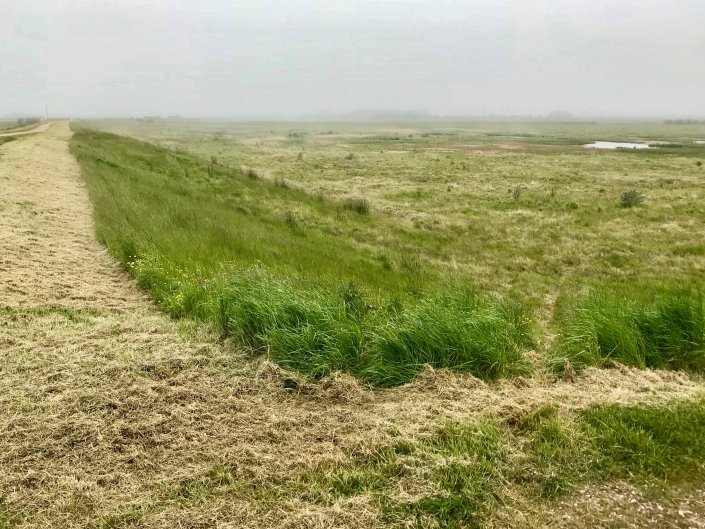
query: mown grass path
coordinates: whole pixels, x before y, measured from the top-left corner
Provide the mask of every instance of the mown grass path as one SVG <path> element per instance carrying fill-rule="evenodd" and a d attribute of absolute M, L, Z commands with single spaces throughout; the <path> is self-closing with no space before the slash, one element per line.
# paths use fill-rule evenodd
<path fill-rule="evenodd" d="M 31 134 L 45 131 L 49 129 L 54 122 L 49 120 L 48 122 L 41 123 L 31 128 L 23 127 L 19 127 L 19 129 L 13 129 L 4 132 L 0 132 L 0 137 L 7 136 L 17 136 Z"/>
<path fill-rule="evenodd" d="M 571 383 L 538 376 L 489 386 L 473 377 L 426 371 L 411 385 L 383 391 L 370 391 L 346 376 L 334 376 L 315 385 L 300 379 L 295 390 L 288 375 L 269 363 L 249 360 L 244 353 L 192 324 L 175 322 L 156 310 L 94 239 L 91 209 L 78 167 L 68 151 L 69 125 L 59 121 L 42 134 L 30 135 L 0 146 L 0 527 L 378 527 L 383 523 L 369 494 L 327 503 L 297 487 L 286 489 L 301 472 L 323 472 L 377 446 L 403 439 L 420 439 L 446 423 L 460 423 L 488 413 L 507 419 L 525 414 L 542 404 L 579 408 L 598 403 L 632 403 L 687 399 L 703 392 L 702 383 L 683 374 L 645 370 L 588 370 Z M 594 502 L 584 500 L 555 505 L 550 514 L 524 505 L 520 514 L 510 505 L 497 524 L 508 526 L 576 526 L 588 511 L 590 525 L 610 520 L 616 501 L 632 527 L 653 527 L 654 513 L 693 526 L 704 523 L 705 505 L 699 492 L 688 492 L 677 501 L 640 510 L 647 500 L 637 500 L 631 507 L 609 489 L 597 488 Z M 678 514 L 680 501 L 688 504 L 685 514 Z"/>

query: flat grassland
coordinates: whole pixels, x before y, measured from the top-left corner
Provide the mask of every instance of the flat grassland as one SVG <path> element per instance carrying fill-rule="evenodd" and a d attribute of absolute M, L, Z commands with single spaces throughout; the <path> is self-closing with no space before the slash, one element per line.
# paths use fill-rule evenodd
<path fill-rule="evenodd" d="M 705 126 L 513 123 L 396 125 L 362 124 L 237 124 L 159 120 L 151 123 L 138 121 L 96 122 L 91 126 L 141 139 L 229 167 L 249 169 L 275 183 L 340 202 L 361 199 L 369 204 L 372 219 L 327 218 L 298 201 L 257 204 L 273 217 L 291 213 L 303 229 L 327 232 L 356 244 L 356 251 L 370 250 L 385 267 L 384 255 L 396 252 L 418 260 L 419 269 L 430 274 L 458 274 L 482 290 L 517 296 L 539 307 L 546 294 L 556 293 L 558 279 L 569 291 L 594 281 L 669 280 L 691 277 L 705 267 L 705 241 L 699 240 L 705 218 L 702 207 L 705 172 L 705 146 L 692 143 L 705 135 Z M 587 151 L 580 146 L 597 138 L 669 142 L 649 150 Z M 620 194 L 635 188 L 647 198 L 641 207 L 627 208 L 620 206 Z M 386 289 L 393 280 L 386 277 L 380 281 Z"/>

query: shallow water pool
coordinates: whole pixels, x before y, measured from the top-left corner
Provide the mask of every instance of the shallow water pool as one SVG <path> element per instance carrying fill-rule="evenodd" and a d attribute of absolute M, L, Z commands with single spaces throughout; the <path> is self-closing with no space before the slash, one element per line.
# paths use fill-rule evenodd
<path fill-rule="evenodd" d="M 585 148 L 606 149 L 646 149 L 650 148 L 650 145 L 645 143 L 616 142 L 607 141 L 594 141 L 593 143 L 584 145 Z"/>

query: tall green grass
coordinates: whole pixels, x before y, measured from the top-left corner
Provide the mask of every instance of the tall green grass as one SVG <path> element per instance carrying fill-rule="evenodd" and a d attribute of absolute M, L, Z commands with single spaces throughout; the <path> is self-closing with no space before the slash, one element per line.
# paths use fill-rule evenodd
<path fill-rule="evenodd" d="M 335 370 L 347 371 L 373 384 L 385 386 L 409 382 L 423 364 L 465 371 L 490 379 L 526 371 L 521 352 L 531 342 L 528 320 L 519 308 L 499 299 L 478 295 L 458 281 L 445 285 L 435 272 L 390 247 L 383 260 L 365 243 L 353 239 L 359 225 L 380 222 L 367 208 L 350 213 L 348 203 L 339 204 L 262 178 L 251 178 L 243 171 L 118 136 L 84 130 L 75 133 L 70 146 L 80 164 L 94 206 L 98 237 L 166 311 L 176 317 L 191 317 L 203 320 L 288 368 L 319 377 Z"/>
<path fill-rule="evenodd" d="M 694 287 L 689 289 L 663 287 L 655 290 L 642 286 L 631 290 L 617 289 L 610 292 L 594 291 L 573 301 L 560 318 L 561 334 L 557 343 L 555 354 L 558 366 L 565 364 L 566 358 L 574 367 L 581 368 L 589 365 L 604 366 L 616 361 L 630 366 L 697 371 L 705 371 L 705 301 L 701 290 Z"/>
<path fill-rule="evenodd" d="M 347 371 L 370 383 L 386 386 L 410 381 L 423 365 L 466 371 L 491 379 L 527 371 L 520 350 L 529 343 L 528 322 L 519 309 L 503 302 L 482 298 L 470 292 L 431 294 L 416 300 L 372 299 L 353 282 L 329 288 L 303 287 L 285 278 L 274 276 L 263 267 L 235 270 L 210 279 L 165 277 L 162 273 L 163 267 L 151 265 L 144 261 L 134 261 L 130 266 L 141 285 L 149 290 L 173 316 L 194 316 L 214 324 L 226 334 L 235 337 L 257 351 L 266 351 L 273 360 L 285 367 L 315 376 L 322 376 L 334 371 Z"/>

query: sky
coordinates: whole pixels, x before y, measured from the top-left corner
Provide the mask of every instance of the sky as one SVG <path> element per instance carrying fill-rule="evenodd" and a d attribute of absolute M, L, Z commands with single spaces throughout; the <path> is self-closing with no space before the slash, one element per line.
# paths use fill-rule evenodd
<path fill-rule="evenodd" d="M 542 115 L 561 110 L 583 117 L 705 118 L 705 0 L 141 0 L 0 0 L 0 114 L 41 114 L 48 105 L 50 116 L 81 117 L 172 115 L 212 117 L 291 118 L 349 113 L 368 109 L 423 112 L 433 116 Z"/>

